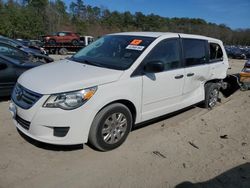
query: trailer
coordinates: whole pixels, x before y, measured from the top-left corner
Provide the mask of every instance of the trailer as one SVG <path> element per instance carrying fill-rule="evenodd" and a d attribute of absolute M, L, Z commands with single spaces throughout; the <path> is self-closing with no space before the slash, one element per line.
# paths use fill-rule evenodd
<path fill-rule="evenodd" d="M 58 45 L 44 45 L 43 48 L 50 54 L 54 54 L 67 55 L 69 51 L 70 52 L 76 52 L 85 47 L 85 45 L 81 45 L 83 46 L 79 45 L 75 46 L 71 45 L 60 44 Z"/>

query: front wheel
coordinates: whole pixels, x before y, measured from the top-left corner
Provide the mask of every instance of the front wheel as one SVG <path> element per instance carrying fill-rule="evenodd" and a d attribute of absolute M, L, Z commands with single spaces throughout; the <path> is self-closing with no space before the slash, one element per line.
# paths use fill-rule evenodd
<path fill-rule="evenodd" d="M 217 104 L 219 97 L 219 88 L 218 84 L 214 83 L 207 83 L 205 86 L 205 107 L 210 109 L 214 108 Z"/>
<path fill-rule="evenodd" d="M 130 110 L 124 105 L 119 103 L 115 103 L 106 107 L 99 112 L 94 119 L 94 120 L 91 127 L 89 135 L 89 141 L 92 146 L 101 151 L 106 151 L 114 149 L 120 146 L 126 139 L 131 129 L 132 125 L 132 116 Z"/>

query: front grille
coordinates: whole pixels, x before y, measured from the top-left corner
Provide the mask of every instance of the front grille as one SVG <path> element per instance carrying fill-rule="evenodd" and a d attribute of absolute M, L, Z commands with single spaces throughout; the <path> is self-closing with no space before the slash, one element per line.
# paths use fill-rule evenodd
<path fill-rule="evenodd" d="M 42 96 L 42 95 L 29 90 L 19 84 L 16 84 L 13 90 L 12 95 L 11 97 L 15 104 L 24 109 L 28 109 L 32 107 Z"/>
<path fill-rule="evenodd" d="M 30 124 L 30 122 L 25 120 L 20 117 L 21 116 L 16 115 L 16 119 L 17 123 L 23 127 L 24 129 L 29 130 Z"/>

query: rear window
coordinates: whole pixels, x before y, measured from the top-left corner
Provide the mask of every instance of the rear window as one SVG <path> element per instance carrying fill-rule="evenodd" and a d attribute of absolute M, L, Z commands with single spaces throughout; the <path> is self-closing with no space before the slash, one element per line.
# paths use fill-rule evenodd
<path fill-rule="evenodd" d="M 186 67 L 199 65 L 206 63 L 206 45 L 207 41 L 203 40 L 193 39 L 183 39 L 183 47 L 185 62 Z"/>

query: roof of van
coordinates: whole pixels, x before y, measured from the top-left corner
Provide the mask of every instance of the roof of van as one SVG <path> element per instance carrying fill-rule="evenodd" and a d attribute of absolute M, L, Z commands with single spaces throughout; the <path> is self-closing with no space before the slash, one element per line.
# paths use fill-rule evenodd
<path fill-rule="evenodd" d="M 185 34 L 181 33 L 164 32 L 123 32 L 119 33 L 115 33 L 110 35 L 124 35 L 137 36 L 152 37 L 157 38 L 163 36 L 176 34 L 181 36 L 183 38 L 191 38 L 202 39 L 207 40 L 220 41 L 219 39 L 212 38 L 200 35 Z"/>

